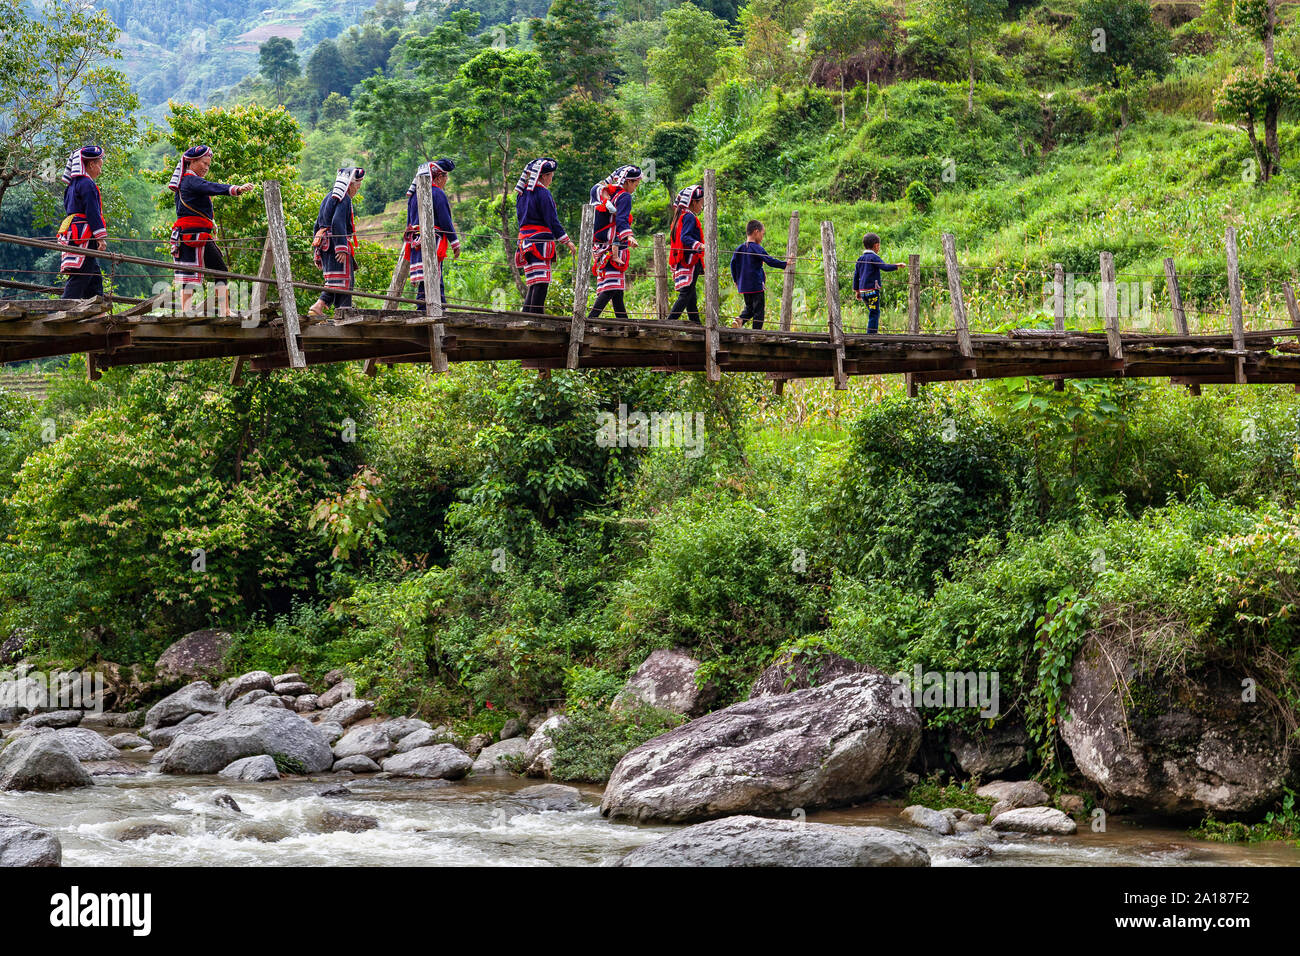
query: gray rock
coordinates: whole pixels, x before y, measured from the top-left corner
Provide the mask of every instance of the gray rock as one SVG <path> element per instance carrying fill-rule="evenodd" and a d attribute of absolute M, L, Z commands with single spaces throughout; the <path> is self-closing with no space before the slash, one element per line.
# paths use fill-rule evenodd
<path fill-rule="evenodd" d="M 485 748 L 493 742 L 491 735 L 484 733 L 472 736 L 466 743 L 465 750 L 471 757 L 476 757 Z"/>
<path fill-rule="evenodd" d="M 176 724 L 151 731 L 148 736 L 150 744 L 156 747 L 163 748 L 168 747 L 185 728 L 201 721 L 208 715 L 198 714 L 191 714 Z"/>
<path fill-rule="evenodd" d="M 298 696 L 295 700 L 293 710 L 298 713 L 306 713 L 314 711 L 318 709 L 317 703 L 318 699 L 317 695 L 308 693 Z"/>
<path fill-rule="evenodd" d="M 169 826 L 159 823 L 143 823 L 129 826 L 118 834 L 117 839 L 121 842 L 131 842 L 146 839 L 155 836 L 177 836 L 176 831 Z"/>
<path fill-rule="evenodd" d="M 401 717 L 386 721 L 381 725 L 394 743 L 400 742 L 413 733 L 423 730 L 432 730 L 431 726 L 425 721 L 407 717 Z M 442 735 L 434 735 L 438 738 L 431 742 L 450 742 L 449 737 Z"/>
<path fill-rule="evenodd" d="M 231 700 L 228 705 L 231 708 L 252 704 L 262 699 L 268 698 L 272 698 L 278 702 L 278 697 L 274 697 L 270 690 L 259 688 L 247 692 Z"/>
<path fill-rule="evenodd" d="M 568 812 L 585 809 L 589 806 L 584 800 L 581 791 L 574 787 L 551 783 L 526 787 L 517 791 L 513 796 L 528 803 L 530 808 L 543 812 L 549 811 Z"/>
<path fill-rule="evenodd" d="M 1032 743 L 1025 728 L 1019 723 L 1005 719 L 1000 721 L 991 729 L 972 734 L 960 728 L 953 728 L 948 734 L 948 745 L 958 764 L 966 774 L 984 779 L 993 778 L 1023 767 L 1026 763 Z"/>
<path fill-rule="evenodd" d="M 323 682 L 327 688 L 332 688 L 343 680 L 346 675 L 342 670 L 336 669 L 326 673 L 323 678 Z"/>
<path fill-rule="evenodd" d="M 27 710 L 13 707 L 0 708 L 0 724 L 7 724 L 16 723 L 21 720 L 22 716 Z"/>
<path fill-rule="evenodd" d="M 378 820 L 373 817 L 353 814 L 335 810 L 327 810 L 322 813 L 321 820 L 322 829 L 326 832 L 348 832 L 355 833 L 377 828 L 379 824 Z"/>
<path fill-rule="evenodd" d="M 460 779 L 470 771 L 473 761 L 466 753 L 449 744 L 440 744 L 417 749 L 390 757 L 382 762 L 382 771 L 401 777 L 410 777 L 428 779 Z"/>
<path fill-rule="evenodd" d="M 279 767 L 290 772 L 314 773 L 330 768 L 335 761 L 323 734 L 301 717 L 283 710 L 253 706 L 231 710 L 186 728 L 167 750 L 161 767 L 166 773 L 213 774 L 240 758 L 265 754 L 274 757 Z"/>
<path fill-rule="evenodd" d="M 349 698 L 329 707 L 325 717 L 326 721 L 338 723 L 346 728 L 352 724 L 368 717 L 373 711 L 373 702 L 363 699 Z"/>
<path fill-rule="evenodd" d="M 1071 835 L 1077 832 L 1075 821 L 1061 811 L 1050 807 L 1036 806 L 1008 810 L 998 815 L 992 822 L 992 829 L 1001 832 L 1019 832 L 1038 835 Z"/>
<path fill-rule="evenodd" d="M 189 633 L 169 647 L 156 661 L 155 673 L 164 680 L 197 679 L 220 673 L 225 657 L 232 644 L 232 636 L 228 631 L 205 629 Z"/>
<path fill-rule="evenodd" d="M 46 705 L 48 698 L 48 692 L 44 683 L 32 677 L 20 677 L 16 679 L 0 682 L 0 708 L 32 711 Z"/>
<path fill-rule="evenodd" d="M 145 772 L 138 767 L 119 760 L 98 760 L 83 762 L 83 766 L 93 777 L 104 776 L 140 776 Z"/>
<path fill-rule="evenodd" d="M 618 866 L 767 866 L 867 867 L 928 866 L 931 860 L 922 846 L 902 833 L 877 827 L 853 827 L 760 818 L 749 816 L 733 816 L 685 828 L 635 850 L 618 862 Z"/>
<path fill-rule="evenodd" d="M 326 721 L 316 724 L 317 729 L 324 734 L 327 740 L 331 746 L 344 736 L 345 732 L 345 728 L 340 724 Z"/>
<path fill-rule="evenodd" d="M 380 765 L 371 758 L 361 754 L 357 754 L 337 760 L 334 764 L 332 769 L 336 772 L 367 773 L 378 773 L 381 769 Z"/>
<path fill-rule="evenodd" d="M 524 756 L 527 776 L 536 777 L 550 777 L 554 756 L 554 745 L 550 735 L 552 731 L 569 723 L 569 719 L 562 714 L 554 714 L 541 723 L 528 741 Z"/>
<path fill-rule="evenodd" d="M 1051 801 L 1047 792 L 1037 781 L 1028 780 L 1026 781 L 993 781 L 978 788 L 975 794 L 986 799 L 991 799 L 1007 805 L 1005 809 L 1040 806 L 1046 805 Z"/>
<path fill-rule="evenodd" d="M 89 786 L 93 784 L 91 776 L 55 732 L 36 733 L 8 743 L 0 753 L 0 790 L 48 791 Z"/>
<path fill-rule="evenodd" d="M 119 755 L 117 749 L 96 732 L 87 728 L 66 728 L 47 732 L 48 734 L 62 741 L 79 761 L 94 761 L 115 760 Z"/>
<path fill-rule="evenodd" d="M 331 686 L 321 695 L 318 702 L 320 707 L 327 710 L 341 702 L 355 697 L 356 689 L 353 681 L 345 679 Z"/>
<path fill-rule="evenodd" d="M 840 678 L 862 674 L 882 674 L 880 670 L 832 653 L 809 656 L 803 655 L 790 655 L 766 667 L 752 686 L 748 699 L 753 700 L 771 696 L 776 696 L 829 683 Z"/>
<path fill-rule="evenodd" d="M 419 747 L 429 746 L 446 741 L 431 729 L 421 728 L 407 734 L 399 739 L 395 749 L 396 753 L 404 753 Z"/>
<path fill-rule="evenodd" d="M 476 775 L 508 774 L 513 772 L 512 765 L 522 762 L 529 747 L 529 739 L 521 737 L 513 737 L 489 746 L 483 749 L 473 763 L 472 772 Z"/>
<path fill-rule="evenodd" d="M 777 813 L 847 804 L 892 787 L 907 766 L 920 744 L 920 719 L 914 707 L 898 693 L 894 680 L 879 674 L 862 674 L 808 689 L 743 702 L 709 714 L 635 748 L 618 762 L 605 791 L 601 812 L 607 816 L 642 821 L 687 822 L 740 813 Z"/>
<path fill-rule="evenodd" d="M 295 710 L 296 697 L 292 696 L 286 694 L 284 695 L 279 695 L 278 698 L 283 708 L 291 711 Z"/>
<path fill-rule="evenodd" d="M 225 702 L 229 705 L 238 699 L 255 691 L 260 691 L 268 693 L 273 689 L 273 680 L 272 675 L 265 671 L 252 671 L 231 679 L 222 685 L 220 691 Z"/>
<path fill-rule="evenodd" d="M 242 809 L 238 804 L 233 797 L 225 793 L 219 793 L 214 796 L 212 801 L 214 805 L 231 811 L 235 813 L 242 813 Z"/>
<path fill-rule="evenodd" d="M 274 685 L 274 692 L 283 697 L 289 697 L 295 698 L 312 693 L 309 685 L 301 681 L 285 681 Z"/>
<path fill-rule="evenodd" d="M 142 709 L 122 713 L 106 713 L 100 716 L 100 720 L 105 726 L 119 728 L 141 728 L 146 720 L 146 711 Z"/>
<path fill-rule="evenodd" d="M 902 818 L 912 825 L 944 835 L 952 835 L 955 830 L 955 822 L 952 818 L 938 810 L 919 805 L 913 805 L 904 809 L 901 813 Z"/>
<path fill-rule="evenodd" d="M 710 684 L 702 688 L 697 686 L 696 677 L 702 663 L 680 650 L 661 649 L 652 652 L 616 697 L 611 706 L 612 710 L 623 711 L 645 704 L 682 715 L 695 716 L 705 713 L 716 699 L 716 688 Z"/>
<path fill-rule="evenodd" d="M 1291 772 L 1292 753 L 1284 724 L 1267 704 L 1242 704 L 1243 671 L 1224 667 L 1189 668 L 1186 674 L 1143 672 L 1122 647 L 1103 647 L 1090 636 L 1074 660 L 1059 731 L 1081 773 L 1109 797 L 1141 810 L 1169 814 L 1249 814 L 1261 811 L 1279 798 Z M 1142 707 L 1124 700 L 1126 686 L 1143 694 Z M 1283 687 L 1271 689 L 1285 697 Z"/>
<path fill-rule="evenodd" d="M 1057 807 L 1069 815 L 1079 815 L 1086 812 L 1086 802 L 1082 796 L 1075 794 L 1060 794 L 1057 799 Z"/>
<path fill-rule="evenodd" d="M 57 867 L 61 865 L 61 844 L 51 831 L 13 816 L 0 813 L 0 867 Z"/>
<path fill-rule="evenodd" d="M 966 821 L 971 823 L 978 827 L 984 826 L 988 824 L 990 817 L 985 814 L 973 814 L 966 818 Z"/>
<path fill-rule="evenodd" d="M 302 675 L 298 672 L 288 672 L 274 675 L 272 679 L 274 684 L 299 682 L 303 682 Z"/>
<path fill-rule="evenodd" d="M 522 721 L 516 718 L 509 718 L 503 725 L 502 729 L 499 735 L 499 740 L 504 741 L 522 736 L 525 732 L 526 728 L 526 724 Z"/>
<path fill-rule="evenodd" d="M 108 744 L 118 749 L 132 749 L 146 744 L 145 739 L 134 733 L 120 733 L 106 739 Z"/>
<path fill-rule="evenodd" d="M 26 644 L 32 634 L 26 629 L 20 628 L 11 633 L 0 646 L 0 666 L 7 666 L 14 663 L 22 658 Z"/>
<path fill-rule="evenodd" d="M 224 709 L 224 703 L 211 685 L 204 681 L 196 681 L 168 696 L 148 710 L 145 723 L 146 728 L 159 728 L 178 724 L 187 717 L 196 714 L 203 715 L 219 713 Z"/>
<path fill-rule="evenodd" d="M 957 821 L 954 830 L 955 833 L 968 833 L 978 830 L 978 826 L 967 819 Z"/>
<path fill-rule="evenodd" d="M 60 710 L 40 713 L 23 720 L 20 726 L 25 729 L 40 728 L 72 728 L 80 724 L 84 715 L 82 711 L 76 710 Z"/>
<path fill-rule="evenodd" d="M 280 775 L 273 758 L 267 755 L 259 755 L 244 758 L 234 761 L 219 772 L 220 776 L 230 779 L 247 782 L 279 781 Z"/>
<path fill-rule="evenodd" d="M 393 743 L 381 725 L 366 725 L 352 729 L 333 745 L 333 755 L 336 760 L 358 755 L 365 756 L 375 761 L 380 761 L 393 751 Z"/>
<path fill-rule="evenodd" d="M 281 697 L 271 694 L 267 694 L 252 701 L 250 706 L 257 707 L 261 707 L 280 710 L 288 709 Z"/>

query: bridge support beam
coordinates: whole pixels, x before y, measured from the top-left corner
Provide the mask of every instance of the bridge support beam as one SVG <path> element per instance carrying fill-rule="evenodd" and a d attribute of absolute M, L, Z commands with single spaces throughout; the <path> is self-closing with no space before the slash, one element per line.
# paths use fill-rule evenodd
<path fill-rule="evenodd" d="M 908 254 L 908 324 L 909 334 L 920 334 L 920 256 L 916 254 Z M 919 395 L 919 385 L 912 373 L 905 373 L 904 377 L 907 397 L 914 398 Z"/>
<path fill-rule="evenodd" d="M 946 232 L 941 235 L 951 304 L 960 354 L 966 358 L 974 358 L 974 353 L 969 331 L 966 311 L 961 283 L 960 272 L 955 247 L 955 236 Z"/>
<path fill-rule="evenodd" d="M 277 180 L 266 180 L 264 184 L 264 199 L 268 222 L 268 239 L 270 243 L 284 329 L 285 344 L 291 368 L 306 368 L 306 361 L 299 341 L 300 331 L 299 320 L 291 270 L 291 261 L 280 184 Z"/>
<path fill-rule="evenodd" d="M 428 334 L 430 363 L 434 372 L 447 372 L 448 362 L 443 345 L 444 332 L 441 287 L 441 266 L 437 256 L 437 241 L 433 211 L 431 173 L 425 168 L 417 176 L 417 201 L 419 209 L 419 227 L 423 276 L 425 318 L 429 320 Z"/>
<path fill-rule="evenodd" d="M 704 213 L 703 234 L 705 265 L 704 277 L 706 302 L 705 331 L 705 370 L 708 381 L 715 382 L 720 381 L 721 374 L 716 355 L 719 345 L 720 301 L 718 257 L 716 174 L 714 169 L 705 169 L 703 182 L 704 196 Z"/>
<path fill-rule="evenodd" d="M 845 349 L 842 322 L 838 274 L 838 267 L 833 223 L 824 220 L 821 224 L 821 237 L 823 260 L 823 267 L 830 339 L 834 352 L 832 372 L 834 381 L 834 387 L 838 390 L 848 389 L 848 381 L 845 369 Z"/>
<path fill-rule="evenodd" d="M 590 204 L 582 205 L 579 242 L 576 261 L 573 309 L 569 337 L 566 368 L 575 369 L 579 367 L 580 352 L 585 334 L 585 324 L 587 301 L 593 251 L 595 206 Z"/>
<path fill-rule="evenodd" d="M 1226 228 L 1225 241 L 1233 342 L 1234 351 L 1245 351 L 1245 346 L 1242 293 L 1241 288 L 1236 230 L 1230 226 Z M 1239 357 L 1234 361 L 1236 384 L 1243 384 L 1247 382 L 1244 359 Z"/>

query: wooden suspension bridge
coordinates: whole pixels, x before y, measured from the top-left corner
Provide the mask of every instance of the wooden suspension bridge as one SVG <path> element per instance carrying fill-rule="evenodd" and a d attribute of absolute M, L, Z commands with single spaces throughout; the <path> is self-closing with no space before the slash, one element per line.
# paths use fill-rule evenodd
<path fill-rule="evenodd" d="M 444 305 L 436 294 L 419 303 L 401 296 L 408 269 L 400 257 L 386 293 L 355 291 L 355 295 L 383 301 L 381 309 L 341 308 L 330 319 L 299 316 L 293 292 L 325 287 L 294 280 L 279 183 L 264 183 L 268 230 L 257 275 L 182 267 L 207 278 L 251 283 L 249 307 L 228 317 L 189 313 L 174 307 L 173 291 L 146 300 L 0 299 L 0 363 L 84 352 L 91 379 L 110 367 L 229 357 L 236 359 L 232 374 L 363 360 L 372 375 L 377 365 L 428 361 L 435 371 L 445 371 L 451 362 L 517 361 L 536 370 L 630 367 L 702 372 L 716 382 L 724 371 L 766 373 L 779 393 L 785 380 L 829 376 L 842 389 L 852 375 L 904 374 L 910 395 L 925 383 L 1027 376 L 1066 378 L 1160 377 L 1198 389 L 1203 384 L 1292 384 L 1300 391 L 1300 315 L 1292 285 L 1283 285 L 1291 326 L 1265 331 L 1245 329 L 1235 231 L 1229 227 L 1224 237 L 1232 331 L 1209 334 L 1189 333 L 1172 259 L 1164 262 L 1175 331 L 1169 334 L 1121 330 L 1113 257 L 1103 251 L 1099 257 L 1104 332 L 1066 330 L 1063 266 L 1055 266 L 1055 327 L 986 334 L 970 331 L 954 239 L 944 233 L 943 250 L 954 329 L 950 332 L 921 333 L 919 255 L 908 256 L 908 333 L 856 334 L 843 329 L 833 226 L 820 223 L 827 320 L 825 332 L 792 328 L 793 265 L 798 253 L 798 213 L 791 221 L 779 329 L 726 328 L 720 319 L 716 189 L 712 169 L 705 174 L 704 240 L 706 247 L 703 324 L 668 321 L 667 258 L 663 235 L 655 235 L 656 319 L 586 318 L 590 269 L 575 268 L 574 309 L 566 316 Z M 425 175 L 417 183 L 423 247 L 433 249 L 430 183 Z M 590 262 L 595 207 L 584 205 L 577 263 Z M 102 251 L 97 258 L 180 271 L 172 262 Z M 0 242 L 56 251 L 67 248 L 46 240 L 0 235 Z M 439 288 L 439 264 L 429 256 L 426 283 Z M 6 281 L 6 286 L 38 290 L 42 287 Z"/>

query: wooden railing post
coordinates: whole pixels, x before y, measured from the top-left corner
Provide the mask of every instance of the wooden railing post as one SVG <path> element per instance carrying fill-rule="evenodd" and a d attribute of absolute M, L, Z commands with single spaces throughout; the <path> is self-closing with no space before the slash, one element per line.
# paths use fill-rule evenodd
<path fill-rule="evenodd" d="M 1174 260 L 1170 257 L 1166 257 L 1163 262 L 1167 288 L 1170 299 L 1172 316 L 1175 333 L 1184 336 L 1189 335 L 1189 329 Z M 1201 386 L 1197 384 L 1191 384 L 1187 386 L 1191 395 L 1201 395 Z"/>
<path fill-rule="evenodd" d="M 417 201 L 419 209 L 419 227 L 423 276 L 425 316 L 429 321 L 428 335 L 429 339 L 430 362 L 434 372 L 447 372 L 448 362 L 443 346 L 444 329 L 441 284 L 441 268 L 437 255 L 437 244 L 433 210 L 430 172 L 426 168 L 417 175 Z"/>
<path fill-rule="evenodd" d="M 668 260 L 665 236 L 663 233 L 655 233 L 653 240 L 653 260 L 654 264 L 656 317 L 660 321 L 665 321 L 670 310 L 669 299 L 669 277 Z"/>
<path fill-rule="evenodd" d="M 968 324 L 961 283 L 960 272 L 955 249 L 955 237 L 950 233 L 942 233 L 942 241 L 949 291 L 960 354 L 966 359 L 973 359 L 974 355 Z"/>
<path fill-rule="evenodd" d="M 1233 347 L 1235 351 L 1245 351 L 1243 305 L 1238 256 L 1237 239 L 1235 228 L 1230 226 L 1226 228 L 1225 240 L 1232 328 Z M 1245 359 L 1239 355 L 1234 362 L 1234 376 L 1237 384 L 1246 384 Z"/>
<path fill-rule="evenodd" d="M 1284 296 L 1287 308 L 1291 321 L 1294 326 L 1300 326 L 1300 307 L 1297 303 L 1297 297 L 1293 287 L 1290 283 L 1284 281 L 1283 286 Z"/>
<path fill-rule="evenodd" d="M 1065 288 L 1064 265 L 1058 262 L 1054 264 L 1053 293 L 1053 305 L 1054 329 L 1058 332 L 1065 332 Z M 1053 384 L 1054 391 L 1064 391 L 1064 377 L 1058 377 Z"/>
<path fill-rule="evenodd" d="M 908 329 L 910 334 L 916 335 L 920 333 L 920 254 L 908 254 Z M 915 379 L 914 373 L 907 372 L 904 376 L 907 397 L 914 398 L 919 395 L 919 384 Z"/>
<path fill-rule="evenodd" d="M 267 180 L 264 184 L 264 199 L 268 222 L 268 238 L 271 244 L 275 275 L 278 289 L 289 366 L 293 368 L 306 368 L 306 361 L 299 342 L 300 331 L 299 320 L 293 284 L 285 218 L 279 181 Z"/>
<path fill-rule="evenodd" d="M 407 281 L 409 274 L 409 263 L 400 250 L 399 250 L 391 279 L 384 299 L 385 303 L 391 305 L 396 308 L 400 306 L 401 293 Z M 375 376 L 377 369 L 377 359 L 371 358 L 365 360 L 363 372 L 368 376 Z"/>
<path fill-rule="evenodd" d="M 704 196 L 704 212 L 703 235 L 705 262 L 704 274 L 706 299 L 705 334 L 705 364 L 707 380 L 715 382 L 721 380 L 720 369 L 717 362 L 717 353 L 719 349 L 720 300 L 718 258 L 716 174 L 713 169 L 705 169 L 703 182 Z"/>
<path fill-rule="evenodd" d="M 1110 357 L 1114 360 L 1122 360 L 1124 356 L 1122 340 L 1118 324 L 1118 303 L 1113 254 L 1109 252 L 1100 252 L 1100 273 L 1102 292 L 1104 323 L 1108 344 Z"/>
<path fill-rule="evenodd" d="M 585 334 L 585 321 L 593 251 L 595 205 L 584 204 L 581 213 L 579 243 L 576 255 L 573 309 L 565 368 L 574 369 L 579 368 L 579 356 Z"/>
<path fill-rule="evenodd" d="M 834 387 L 838 390 L 846 389 L 848 385 L 845 369 L 845 350 L 842 325 L 841 306 L 837 268 L 837 258 L 833 225 L 830 221 L 822 221 L 821 229 L 824 281 L 827 301 L 828 321 L 831 344 L 834 348 L 833 369 Z"/>
<path fill-rule="evenodd" d="M 786 265 L 783 271 L 783 282 L 780 325 L 781 331 L 786 332 L 791 331 L 793 318 L 793 296 L 796 278 L 800 216 L 799 212 L 795 210 L 790 219 L 786 250 Z"/>
<path fill-rule="evenodd" d="M 267 303 L 268 284 L 260 283 L 254 283 L 250 299 L 249 315 L 241 323 L 241 327 L 248 328 L 254 328 L 260 325 L 262 315 Z M 274 264 L 272 243 L 269 234 L 264 243 L 257 275 L 268 278 L 272 278 L 274 273 Z"/>

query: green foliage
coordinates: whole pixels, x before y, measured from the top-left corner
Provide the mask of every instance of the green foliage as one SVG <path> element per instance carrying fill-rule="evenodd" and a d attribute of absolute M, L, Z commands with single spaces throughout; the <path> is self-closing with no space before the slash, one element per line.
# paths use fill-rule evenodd
<path fill-rule="evenodd" d="M 658 125 L 652 130 L 646 144 L 646 153 L 656 161 L 657 175 L 663 178 L 667 185 L 670 193 L 675 193 L 677 172 L 685 167 L 690 160 L 699 140 L 699 132 L 694 126 L 684 122 L 672 122 Z"/>
<path fill-rule="evenodd" d="M 650 76 L 665 89 L 671 111 L 677 115 L 685 114 L 701 97 L 702 92 L 719 65 L 719 53 L 731 43 L 727 23 L 691 3 L 685 3 L 664 14 L 663 18 L 667 31 L 663 47 L 649 51 L 647 63 Z"/>
<path fill-rule="evenodd" d="M 1296 805 L 1296 793 L 1288 786 L 1276 807 L 1266 812 L 1263 820 L 1253 824 L 1238 820 L 1230 821 L 1219 820 L 1211 814 L 1189 832 L 1198 839 L 1224 843 L 1256 843 L 1276 841 L 1284 841 L 1300 845 L 1300 813 Z"/>
<path fill-rule="evenodd" d="M 1067 687 L 1073 681 L 1071 672 L 1075 656 L 1093 623 L 1093 616 L 1096 610 L 1094 602 L 1071 586 L 1048 599 L 1044 613 L 1036 621 L 1035 649 L 1039 660 L 1034 694 L 1038 700 L 1033 712 L 1043 719 L 1029 722 L 1028 731 L 1038 742 L 1040 759 L 1044 768 L 1051 769 L 1056 765 L 1056 737 Z"/>
<path fill-rule="evenodd" d="M 979 782 L 970 780 L 959 783 L 945 782 L 940 774 L 934 774 L 910 788 L 905 798 L 908 805 L 919 805 L 935 809 L 957 808 L 978 814 L 987 814 L 992 808 L 994 801 L 974 794 Z"/>
<path fill-rule="evenodd" d="M 277 98 L 281 97 L 284 85 L 289 80 L 300 75 L 300 62 L 291 40 L 285 37 L 273 36 L 259 46 L 259 70 L 276 88 Z"/>
<path fill-rule="evenodd" d="M 609 49 L 614 43 L 615 24 L 609 16 L 613 0 L 553 0 L 545 19 L 535 19 L 530 23 L 533 40 L 552 77 L 559 98 L 572 93 L 595 97 L 601 96 L 609 86 Z"/>
<path fill-rule="evenodd" d="M 320 500 L 313 509 L 308 522 L 309 529 L 314 530 L 332 546 L 331 557 L 345 562 L 353 553 L 371 549 L 384 541 L 383 524 L 389 513 L 378 493 L 383 482 L 373 470 L 363 467 L 357 473 L 344 491 L 335 496 Z"/>
<path fill-rule="evenodd" d="M 1157 78 L 1163 77 L 1171 67 L 1168 31 L 1153 22 L 1151 6 L 1141 0 L 1084 0 L 1069 32 L 1079 75 L 1087 82 L 1118 86 L 1121 82 L 1121 68 L 1128 67 L 1134 76 L 1151 75 Z"/>
<path fill-rule="evenodd" d="M 934 198 L 933 192 L 922 182 L 915 180 L 907 185 L 905 193 L 905 199 L 914 210 L 921 214 L 928 214 L 933 206 Z"/>
<path fill-rule="evenodd" d="M 551 731 L 551 738 L 555 748 L 552 775 L 555 779 L 575 782 L 606 783 L 620 759 L 632 749 L 672 729 L 683 721 L 680 716 L 645 705 L 623 713 L 616 713 L 594 708 L 581 709 L 569 713 L 569 722 Z"/>

